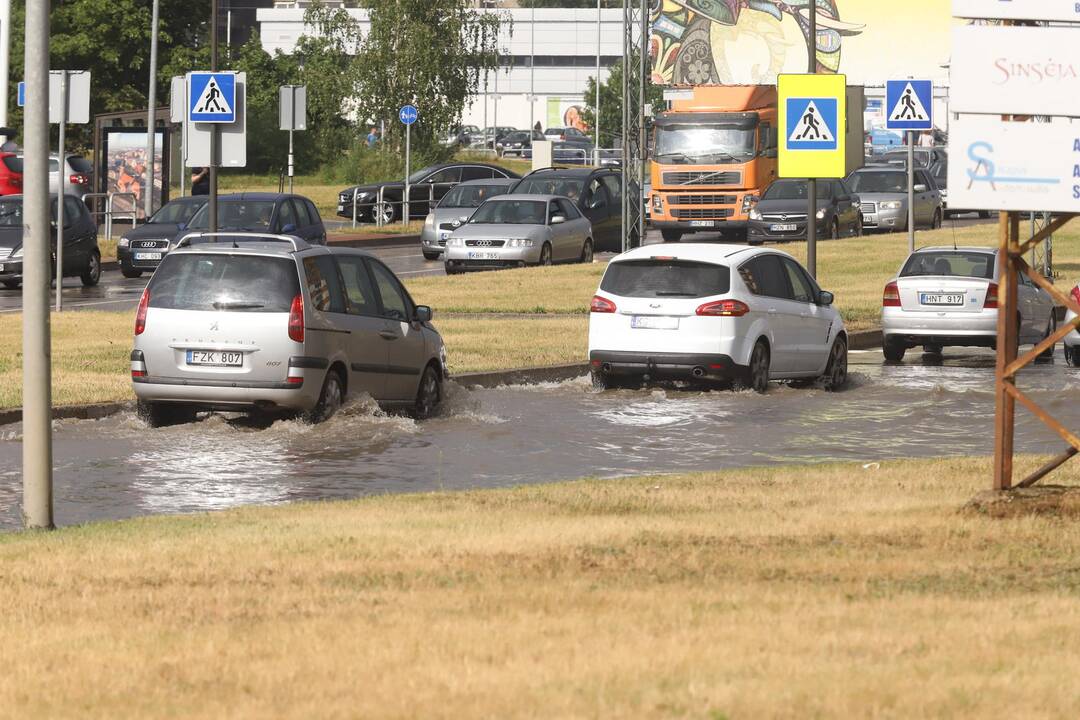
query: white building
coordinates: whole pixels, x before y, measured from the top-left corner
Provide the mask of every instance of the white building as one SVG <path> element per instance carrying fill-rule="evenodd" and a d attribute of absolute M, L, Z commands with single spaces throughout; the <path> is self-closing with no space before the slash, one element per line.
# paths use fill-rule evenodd
<path fill-rule="evenodd" d="M 617 9 L 524 9 L 481 10 L 500 13 L 512 20 L 512 24 L 504 24 L 499 41 L 501 67 L 481 83 L 481 92 L 464 113 L 463 124 L 527 128 L 539 121 L 544 128 L 568 124 L 567 112 L 571 107 L 582 104 L 587 80 L 596 74 L 597 54 L 600 59 L 602 81 L 607 78 L 609 69 L 622 55 L 622 11 Z M 266 51 L 292 53 L 300 36 L 314 32 L 303 23 L 306 2 L 278 2 L 274 8 L 258 9 L 257 16 L 262 44 Z M 368 12 L 361 9 L 348 9 L 349 13 L 361 24 L 362 32 L 368 23 Z"/>

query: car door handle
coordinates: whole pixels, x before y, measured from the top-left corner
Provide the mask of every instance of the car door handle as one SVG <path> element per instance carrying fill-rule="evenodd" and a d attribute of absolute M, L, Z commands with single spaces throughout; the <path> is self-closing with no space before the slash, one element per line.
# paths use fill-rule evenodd
<path fill-rule="evenodd" d="M 395 340 L 400 338 L 400 335 L 392 331 L 384 331 L 379 332 L 380 337 L 386 340 Z"/>

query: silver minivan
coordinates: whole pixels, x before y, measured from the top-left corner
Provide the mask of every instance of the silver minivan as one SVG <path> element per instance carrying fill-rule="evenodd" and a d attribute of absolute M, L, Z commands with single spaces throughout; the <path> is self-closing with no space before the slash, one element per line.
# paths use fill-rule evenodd
<path fill-rule="evenodd" d="M 196 412 L 210 410 L 245 412 L 266 415 L 301 415 L 313 423 L 330 418 L 350 394 L 366 393 L 384 406 L 409 409 L 419 417 L 429 417 L 439 406 L 447 373 L 443 340 L 431 323 L 432 309 L 416 304 L 391 270 L 376 258 L 360 250 L 312 246 L 293 236 L 246 233 L 199 233 L 186 236 L 163 261 L 144 291 L 137 312 L 130 372 L 140 414 L 152 427 L 192 421 Z"/>

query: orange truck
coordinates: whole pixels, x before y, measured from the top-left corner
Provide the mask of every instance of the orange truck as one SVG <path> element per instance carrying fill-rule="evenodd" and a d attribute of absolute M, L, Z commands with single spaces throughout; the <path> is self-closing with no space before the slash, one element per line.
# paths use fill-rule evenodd
<path fill-rule="evenodd" d="M 775 86 L 701 86 L 667 91 L 674 96 L 671 109 L 654 118 L 651 164 L 651 225 L 660 229 L 665 241 L 676 241 L 688 233 L 730 231 L 745 239 L 750 206 L 777 177 L 777 92 Z"/>

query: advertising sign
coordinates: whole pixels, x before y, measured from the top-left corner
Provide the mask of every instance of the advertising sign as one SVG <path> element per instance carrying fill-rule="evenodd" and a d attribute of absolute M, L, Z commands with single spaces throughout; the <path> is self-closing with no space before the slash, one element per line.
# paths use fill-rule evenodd
<path fill-rule="evenodd" d="M 993 117 L 960 117 L 950 125 L 948 183 L 950 208 L 1010 211 L 1042 211 L 1080 213 L 1080 124 L 1064 123 L 1005 122 Z"/>
<path fill-rule="evenodd" d="M 846 78 L 841 75 L 807 75 L 782 75 L 778 78 L 780 139 L 779 148 L 780 178 L 838 178 L 846 175 Z"/>
<path fill-rule="evenodd" d="M 102 175 L 106 192 L 122 194 L 114 198 L 113 210 L 118 213 L 129 213 L 136 210 L 141 221 L 145 219 L 144 204 L 147 159 L 146 150 L 147 133 L 145 128 L 103 128 L 103 158 L 104 165 Z M 168 130 L 163 128 L 155 133 L 153 204 L 155 210 L 168 200 L 168 188 L 162 186 L 162 179 L 168 171 Z"/>
<path fill-rule="evenodd" d="M 1053 21 L 1080 21 L 1080 4 L 1074 0 L 953 0 L 952 11 L 954 17 L 980 19 L 1007 19 Z"/>

